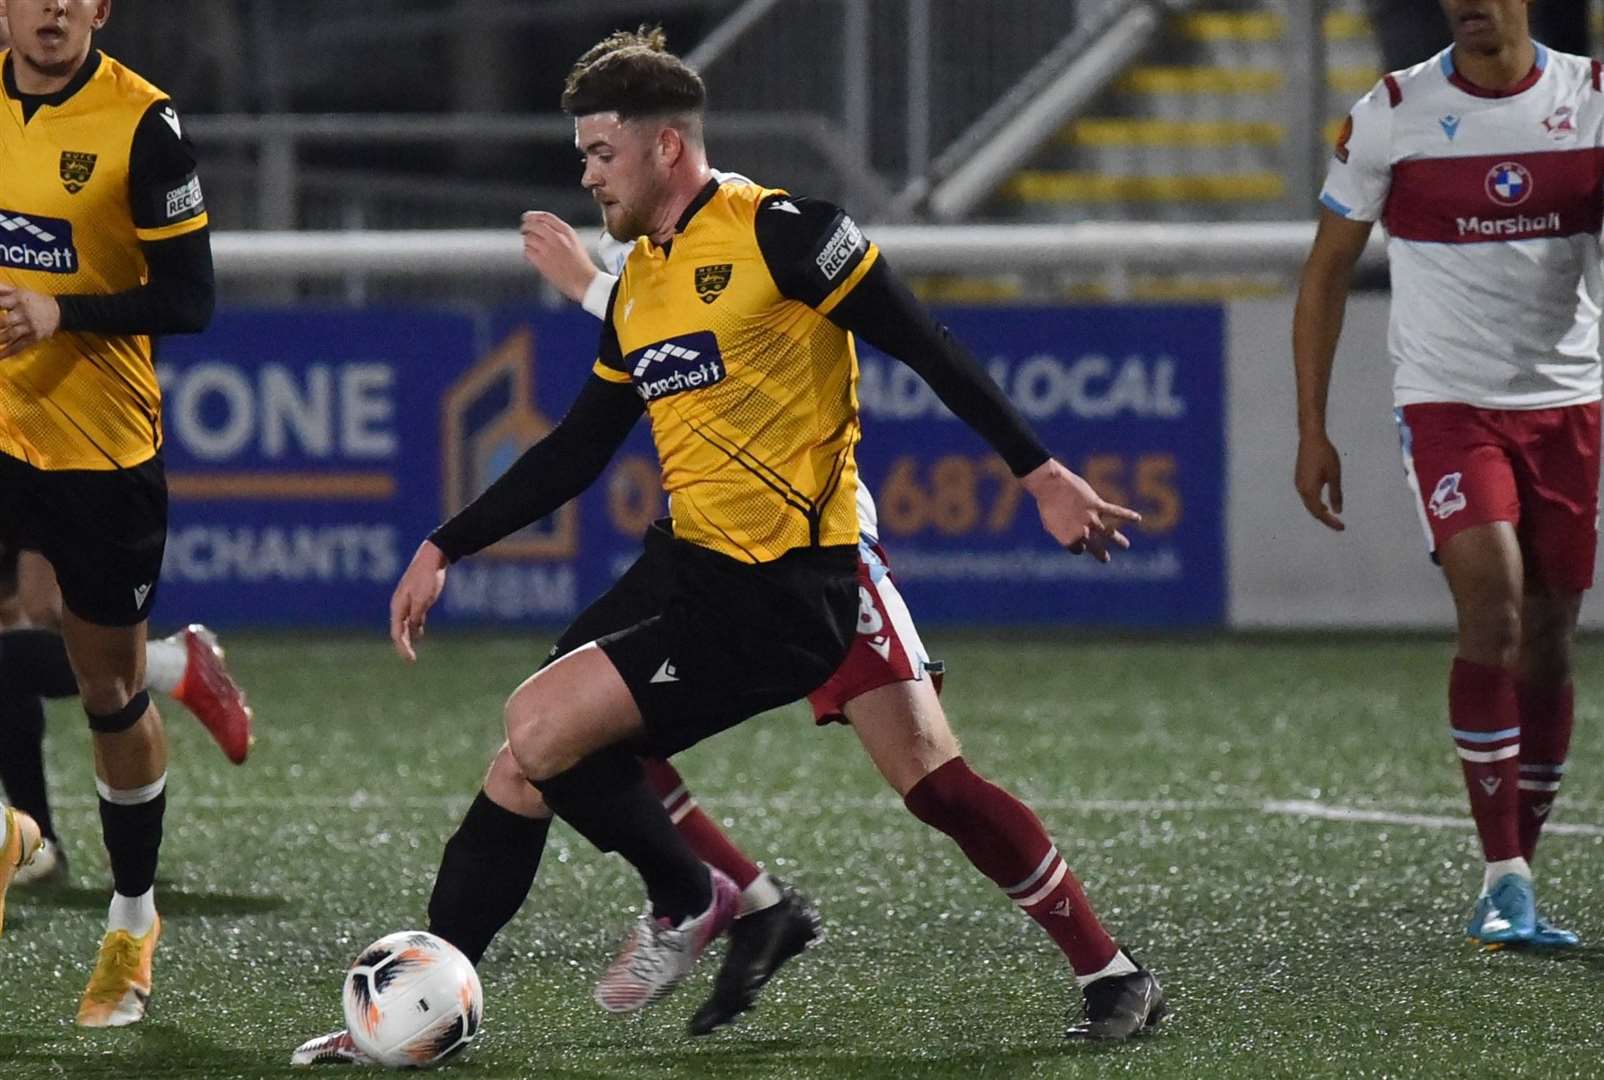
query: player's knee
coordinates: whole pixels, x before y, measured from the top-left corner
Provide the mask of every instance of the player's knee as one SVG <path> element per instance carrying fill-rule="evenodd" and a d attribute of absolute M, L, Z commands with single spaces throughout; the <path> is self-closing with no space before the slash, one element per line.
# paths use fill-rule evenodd
<path fill-rule="evenodd" d="M 98 735 L 120 735 L 135 729 L 151 710 L 149 694 L 144 690 L 118 701 L 115 696 L 105 696 L 93 698 L 86 694 L 81 698 L 91 731 Z"/>
<path fill-rule="evenodd" d="M 98 673 L 78 673 L 81 705 L 90 716 L 119 714 L 138 698 L 148 701 L 148 696 L 142 693 L 143 688 L 135 686 L 132 681 L 123 676 Z"/>
<path fill-rule="evenodd" d="M 1491 601 L 1474 606 L 1461 612 L 1460 623 L 1461 646 L 1481 660 L 1506 666 L 1513 663 L 1521 646 L 1522 632 L 1519 604 L 1511 599 Z"/>
<path fill-rule="evenodd" d="M 1520 664 L 1522 677 L 1529 683 L 1546 686 L 1561 686 L 1570 681 L 1573 673 L 1573 651 L 1570 633 L 1561 633 L 1529 634 L 1522 640 Z"/>
<path fill-rule="evenodd" d="M 566 740 L 561 717 L 546 699 L 543 693 L 526 685 L 509 697 L 504 710 L 508 748 L 523 776 L 532 781 L 543 780 L 561 771 L 569 763 L 562 749 Z"/>
<path fill-rule="evenodd" d="M 503 744 L 488 769 L 484 783 L 484 790 L 491 800 L 503 808 L 526 817 L 544 817 L 550 814 L 539 791 L 530 784 L 508 744 Z"/>

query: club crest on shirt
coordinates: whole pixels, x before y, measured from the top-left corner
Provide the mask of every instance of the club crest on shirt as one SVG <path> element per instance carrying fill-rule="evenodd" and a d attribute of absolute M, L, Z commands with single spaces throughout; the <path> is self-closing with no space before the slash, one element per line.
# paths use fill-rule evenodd
<path fill-rule="evenodd" d="M 1350 152 L 1349 145 L 1354 132 L 1354 122 L 1351 114 L 1344 119 L 1333 151 L 1336 159 L 1343 164 L 1347 164 L 1350 159 Z"/>
<path fill-rule="evenodd" d="M 1517 206 L 1527 201 L 1533 191 L 1533 180 L 1529 171 L 1517 162 L 1501 162 L 1490 169 L 1485 180 L 1485 191 L 1489 198 L 1498 205 L 1509 207 Z"/>
<path fill-rule="evenodd" d="M 725 263 L 702 266 L 695 268 L 694 281 L 696 291 L 703 304 L 712 304 L 729 284 L 732 276 L 732 264 Z"/>
<path fill-rule="evenodd" d="M 1541 122 L 1544 129 L 1552 140 L 1559 142 L 1576 136 L 1577 132 L 1574 120 L 1575 116 L 1574 109 L 1570 106 L 1561 106 L 1550 116 Z"/>
<path fill-rule="evenodd" d="M 1428 503 L 1428 510 L 1441 521 L 1468 506 L 1468 499 L 1459 489 L 1463 473 L 1455 472 L 1443 476 L 1436 485 Z"/>
<path fill-rule="evenodd" d="M 97 154 L 71 151 L 62 151 L 59 164 L 59 175 L 68 194 L 77 194 L 87 185 L 93 173 L 97 159 Z"/>

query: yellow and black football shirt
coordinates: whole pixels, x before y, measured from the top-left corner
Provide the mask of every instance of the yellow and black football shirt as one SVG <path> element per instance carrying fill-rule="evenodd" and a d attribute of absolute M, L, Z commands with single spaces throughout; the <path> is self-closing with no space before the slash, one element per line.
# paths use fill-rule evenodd
<path fill-rule="evenodd" d="M 62 331 L 0 364 L 0 451 L 39 468 L 105 470 L 136 465 L 154 456 L 161 443 L 160 397 L 148 333 L 126 332 L 104 299 L 141 289 L 150 279 L 149 246 L 205 230 L 208 221 L 193 156 L 167 95 L 118 62 L 95 51 L 67 87 L 51 95 L 24 95 L 17 89 L 10 52 L 0 53 L 4 90 L 0 120 L 0 281 L 62 298 Z"/>
<path fill-rule="evenodd" d="M 873 265 L 879 253 L 843 211 L 747 183 L 711 181 L 687 210 L 672 241 L 661 248 L 642 239 L 630 253 L 614 295 L 594 373 L 609 382 L 631 385 L 645 404 L 659 456 L 676 537 L 748 562 L 768 562 L 796 548 L 857 544 L 855 445 L 859 438 L 856 357 L 850 333 L 826 317 Z"/>
<path fill-rule="evenodd" d="M 561 422 L 473 501 L 428 537 L 453 562 L 551 513 L 595 482 L 644 410 L 651 418 L 676 537 L 754 565 L 807 549 L 825 553 L 857 544 L 855 445 L 859 439 L 854 335 L 909 366 L 929 383 L 940 400 L 999 453 L 1018 477 L 1046 463 L 1049 453 L 977 359 L 925 310 L 848 215 L 831 204 L 728 178 L 709 182 L 681 216 L 671 241 L 660 247 L 641 239 L 631 250 L 609 301 L 594 372 Z"/>

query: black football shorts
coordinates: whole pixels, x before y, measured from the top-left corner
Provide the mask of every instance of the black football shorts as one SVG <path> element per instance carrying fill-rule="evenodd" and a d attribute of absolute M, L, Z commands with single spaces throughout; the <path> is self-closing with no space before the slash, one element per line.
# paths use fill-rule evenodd
<path fill-rule="evenodd" d="M 5 454 L 0 454 L 0 515 L 6 516 L 0 532 L 9 545 L 39 552 L 52 565 L 67 609 L 83 620 L 101 626 L 131 626 L 146 620 L 155 599 L 167 533 L 167 487 L 160 454 L 137 466 L 107 470 L 42 470 Z"/>
<path fill-rule="evenodd" d="M 560 638 L 547 663 L 595 640 L 622 676 L 643 716 L 645 735 L 632 750 L 665 758 L 752 716 L 801 699 L 823 684 L 839 668 L 855 635 L 858 615 L 857 548 L 846 545 L 795 550 L 770 563 L 748 564 L 673 537 L 666 521 L 649 528 L 643 554 L 613 586 L 577 617 Z"/>

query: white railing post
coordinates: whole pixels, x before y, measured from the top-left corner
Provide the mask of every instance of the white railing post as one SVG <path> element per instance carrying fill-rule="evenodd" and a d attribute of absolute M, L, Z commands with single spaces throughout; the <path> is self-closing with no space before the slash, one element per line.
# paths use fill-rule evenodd
<path fill-rule="evenodd" d="M 871 65 L 869 0 L 842 0 L 843 54 L 842 58 L 843 80 L 843 125 L 852 141 L 852 150 L 862 161 L 869 162 L 871 101 L 870 74 Z"/>
<path fill-rule="evenodd" d="M 299 182 L 296 137 L 287 131 L 277 131 L 263 138 L 260 143 L 258 225 L 264 230 L 291 230 L 298 226 Z"/>
<path fill-rule="evenodd" d="M 1314 236 L 1315 222 L 1307 219 L 1272 222 L 1159 223 L 1147 222 L 1084 222 L 1065 224 L 927 226 L 875 226 L 868 231 L 902 273 L 914 274 L 962 272 L 973 275 L 1004 273 L 1048 274 L 1059 271 L 1103 272 L 1107 269 L 1222 272 L 1228 270 L 1295 271 L 1306 257 Z M 212 237 L 218 273 L 225 278 L 291 281 L 361 272 L 385 276 L 426 277 L 456 273 L 497 276 L 527 276 L 518 232 L 510 228 L 494 230 L 327 231 L 292 233 L 221 232 Z M 1385 240 L 1377 229 L 1361 261 L 1368 267 L 1385 263 Z"/>
<path fill-rule="evenodd" d="M 1288 214 L 1298 216 L 1313 212 L 1323 183 L 1324 162 L 1327 156 L 1324 136 L 1328 98 L 1328 69 L 1323 22 L 1328 0 L 1289 0 L 1286 20 L 1288 128 L 1286 172 L 1287 180 Z"/>
<path fill-rule="evenodd" d="M 907 0 L 907 35 L 906 152 L 907 160 L 906 175 L 910 181 L 925 174 L 930 165 L 931 128 L 932 0 Z"/>

